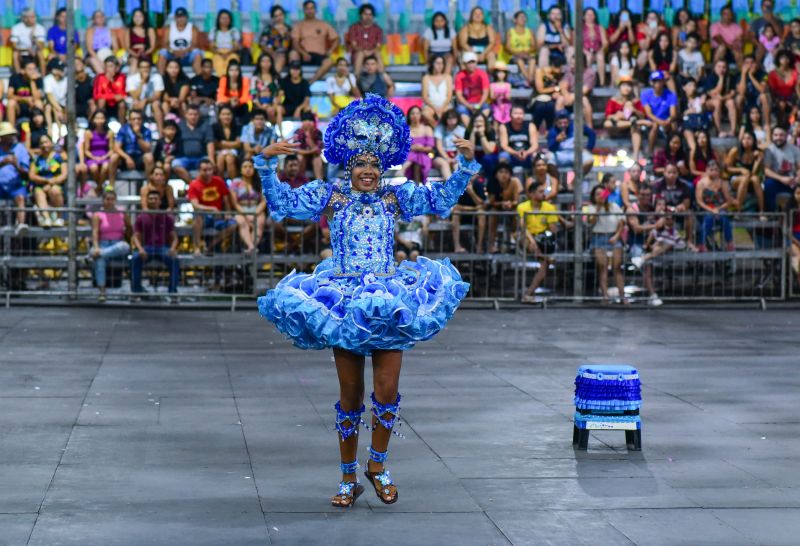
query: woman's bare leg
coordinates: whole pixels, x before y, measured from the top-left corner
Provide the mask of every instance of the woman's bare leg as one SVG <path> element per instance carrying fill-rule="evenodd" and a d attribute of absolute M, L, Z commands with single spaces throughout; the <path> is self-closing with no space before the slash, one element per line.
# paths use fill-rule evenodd
<path fill-rule="evenodd" d="M 333 351 L 340 389 L 340 407 L 345 412 L 358 412 L 363 405 L 364 391 L 364 375 L 365 357 L 345 350 L 334 348 Z M 340 431 L 339 436 L 340 455 L 342 463 L 351 463 L 357 459 L 358 439 L 358 434 L 354 433 L 343 439 Z M 355 472 L 342 475 L 342 482 L 356 482 L 357 480 Z M 345 429 L 355 425 L 357 432 L 359 423 L 354 423 L 348 420 L 341 423 Z M 342 497 L 337 495 L 333 497 L 334 502 Z"/>
<path fill-rule="evenodd" d="M 393 405 L 399 403 L 398 398 L 399 377 L 402 361 L 402 350 L 382 350 L 373 352 L 372 359 L 373 367 L 374 397 L 379 405 Z M 375 452 L 383 454 L 387 453 L 389 441 L 393 430 L 380 422 L 378 416 L 372 415 L 372 428 L 371 453 Z M 384 462 L 375 460 L 372 454 L 368 464 L 368 471 L 372 474 L 378 474 L 384 471 Z M 396 495 L 396 487 L 392 484 L 382 486 L 380 495 L 388 501 Z M 380 415 L 380 420 L 391 425 L 395 424 L 396 414 L 387 412 Z"/>

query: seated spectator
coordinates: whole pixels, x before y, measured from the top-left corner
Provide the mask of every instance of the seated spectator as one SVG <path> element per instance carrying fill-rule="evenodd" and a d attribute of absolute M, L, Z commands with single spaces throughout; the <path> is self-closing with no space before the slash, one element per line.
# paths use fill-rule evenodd
<path fill-rule="evenodd" d="M 452 107 L 453 99 L 453 78 L 447 70 L 447 61 L 440 55 L 435 55 L 430 58 L 427 72 L 422 79 L 423 119 L 434 128 L 440 120 L 443 114 Z"/>
<path fill-rule="evenodd" d="M 761 0 L 761 17 L 749 21 L 749 30 L 747 38 L 750 43 L 755 47 L 755 56 L 758 63 L 762 63 L 766 55 L 766 51 L 760 41 L 760 37 L 766 24 L 770 24 L 776 31 L 779 36 L 784 36 L 784 24 L 780 17 L 775 15 L 774 10 L 774 0 Z"/>
<path fill-rule="evenodd" d="M 194 256 L 200 256 L 203 247 L 202 238 L 204 229 L 216 229 L 218 232 L 208 250 L 209 252 L 221 242 L 229 237 L 236 228 L 236 221 L 223 214 L 216 214 L 232 210 L 230 192 L 224 180 L 218 176 L 214 175 L 214 167 L 210 160 L 203 158 L 200 162 L 199 177 L 190 183 L 187 196 L 194 209 L 193 234 Z"/>
<path fill-rule="evenodd" d="M 732 224 L 728 211 L 734 202 L 730 194 L 727 182 L 722 179 L 720 165 L 714 159 L 708 163 L 705 174 L 696 185 L 695 192 L 696 205 L 705 213 L 701 220 L 699 241 L 697 246 L 699 252 L 705 252 L 712 241 L 714 229 L 719 225 L 722 231 L 726 251 L 734 251 Z"/>
<path fill-rule="evenodd" d="M 327 92 L 332 108 L 333 116 L 355 99 L 361 98 L 361 94 L 354 74 L 350 72 L 348 61 L 344 58 L 339 58 L 336 64 L 336 70 L 334 74 L 326 79 Z"/>
<path fill-rule="evenodd" d="M 761 181 L 761 173 L 764 156 L 763 152 L 756 146 L 756 137 L 752 132 L 746 131 L 739 137 L 738 145 L 731 148 L 725 158 L 725 172 L 731 175 L 731 184 L 736 194 L 736 204 L 739 211 L 752 212 L 756 210 L 763 215 L 764 211 L 764 196 Z"/>
<path fill-rule="evenodd" d="M 498 160 L 498 150 L 497 137 L 495 132 L 491 127 L 486 117 L 481 113 L 476 113 L 472 118 L 469 125 L 466 130 L 464 138 L 472 142 L 474 146 L 475 160 L 480 163 L 484 173 L 489 174 L 493 173 Z"/>
<path fill-rule="evenodd" d="M 644 70 L 648 63 L 650 50 L 656 46 L 658 35 L 668 31 L 658 12 L 650 10 L 636 27 L 636 39 L 639 51 L 637 57 L 637 66 L 640 70 Z"/>
<path fill-rule="evenodd" d="M 560 87 L 561 105 L 571 112 L 574 111 L 574 106 L 576 98 L 576 88 L 577 84 L 575 66 L 575 56 L 573 50 L 569 49 L 567 56 L 568 63 L 562 79 Z M 592 94 L 594 88 L 596 77 L 594 70 L 587 66 L 584 72 L 582 85 L 583 95 L 582 99 L 584 122 L 588 126 L 593 128 L 593 109 L 589 98 Z"/>
<path fill-rule="evenodd" d="M 434 158 L 433 165 L 440 173 L 443 179 L 448 179 L 454 171 L 456 167 L 457 147 L 455 144 L 455 139 L 465 137 L 465 127 L 460 124 L 458 113 L 452 109 L 446 112 L 434 132 L 436 144 L 437 157 Z"/>
<path fill-rule="evenodd" d="M 533 159 L 533 163 L 532 176 L 526 181 L 527 185 L 534 183 L 538 183 L 543 185 L 545 189 L 545 198 L 548 202 L 554 200 L 560 192 L 560 183 L 558 175 L 558 171 L 553 169 L 548 163 L 546 155 L 538 152 Z"/>
<path fill-rule="evenodd" d="M 430 67 L 433 59 L 438 56 L 442 57 L 444 61 L 444 73 L 448 75 L 452 74 L 456 54 L 454 48 L 456 33 L 450 25 L 446 15 L 442 12 L 437 12 L 433 14 L 430 27 L 425 29 L 423 36 L 422 48 L 425 59 L 427 59 Z M 430 70 L 428 74 L 433 74 Z"/>
<path fill-rule="evenodd" d="M 9 38 L 10 45 L 13 51 L 12 56 L 12 65 L 14 74 L 25 71 L 24 59 L 31 59 L 40 70 L 44 73 L 45 63 L 46 33 L 44 27 L 37 23 L 35 11 L 31 8 L 25 8 L 21 13 L 19 22 L 12 26 Z"/>
<path fill-rule="evenodd" d="M 617 300 L 627 304 L 624 289 L 624 274 L 621 268 L 623 260 L 623 252 L 622 233 L 625 223 L 622 211 L 618 205 L 608 200 L 609 192 L 599 184 L 591 189 L 590 204 L 584 208 L 591 230 L 590 247 L 593 251 L 599 279 L 599 287 L 603 303 L 608 303 L 608 254 L 611 253 L 611 268 L 613 272 L 618 293 Z"/>
<path fill-rule="evenodd" d="M 508 71 L 506 65 L 501 61 L 496 61 L 494 69 L 494 79 L 490 84 L 489 95 L 492 117 L 495 127 L 509 122 L 512 104 L 511 97 L 512 86 L 508 81 Z"/>
<path fill-rule="evenodd" d="M 293 138 L 298 145 L 297 154 L 300 160 L 300 170 L 304 173 L 311 169 L 316 180 L 321 180 L 324 176 L 324 169 L 321 155 L 323 146 L 323 136 L 316 124 L 316 120 L 313 113 L 309 112 L 304 112 L 301 116 L 301 127 L 296 130 Z"/>
<path fill-rule="evenodd" d="M 272 125 L 280 127 L 282 120 L 282 111 L 280 106 L 283 99 L 280 86 L 280 77 L 274 65 L 272 56 L 268 53 L 262 53 L 257 62 L 255 70 L 251 79 L 251 87 L 252 107 L 254 113 L 259 111 L 263 112 Z"/>
<path fill-rule="evenodd" d="M 209 34 L 209 49 L 212 54 L 212 60 L 215 72 L 218 74 L 222 74 L 226 72 L 228 66 L 231 61 L 240 62 L 241 38 L 241 34 L 239 30 L 233 27 L 233 16 L 229 9 L 220 9 L 217 15 L 215 28 Z"/>
<path fill-rule="evenodd" d="M 793 187 L 800 183 L 800 148 L 787 142 L 787 129 L 779 125 L 772 128 L 772 142 L 766 149 L 764 161 L 764 188 L 765 210 L 769 212 L 778 212 L 778 197 L 783 194 L 790 195 Z"/>
<path fill-rule="evenodd" d="M 46 134 L 40 138 L 39 154 L 33 158 L 29 168 L 28 176 L 33 192 L 34 201 L 37 208 L 37 222 L 40 227 L 63 226 L 64 222 L 56 211 L 50 209 L 64 207 L 64 194 L 63 187 L 67 179 L 67 171 L 63 156 L 55 151 L 52 140 Z"/>
<path fill-rule="evenodd" d="M 489 71 L 493 70 L 496 57 L 496 48 L 499 42 L 495 31 L 490 25 L 486 23 L 485 12 L 480 6 L 474 6 L 470 12 L 468 22 L 461 29 L 458 34 L 458 47 L 460 52 L 467 53 L 473 53 L 480 64 L 486 64 Z"/>
<path fill-rule="evenodd" d="M 47 47 L 50 51 L 49 61 L 56 58 L 63 63 L 67 61 L 67 51 L 68 47 L 66 17 L 66 8 L 59 8 L 56 12 L 53 24 L 47 32 Z M 74 30 L 74 40 L 77 47 L 81 42 L 77 30 Z"/>
<path fill-rule="evenodd" d="M 553 156 L 550 163 L 557 168 L 569 168 L 573 166 L 575 149 L 574 136 L 574 125 L 567 110 L 562 110 L 557 114 L 555 125 L 548 131 L 548 150 L 552 152 Z M 584 146 L 582 152 L 583 168 L 584 174 L 588 173 L 592 168 L 594 160 L 591 150 L 594 148 L 596 136 L 594 131 L 585 124 L 583 132 L 585 137 Z"/>
<path fill-rule="evenodd" d="M 110 160 L 109 173 L 110 184 L 115 184 L 118 167 L 121 163 L 122 169 L 131 171 L 135 170 L 144 172 L 145 179 L 149 176 L 154 166 L 153 145 L 152 133 L 144 124 L 144 118 L 142 110 L 131 110 L 128 117 L 128 122 L 122 126 L 116 135 L 114 153 Z M 139 62 L 140 68 L 145 62 Z"/>
<path fill-rule="evenodd" d="M 172 163 L 172 171 L 187 183 L 191 182 L 190 171 L 200 168 L 203 161 L 215 157 L 214 135 L 208 122 L 201 122 L 199 108 L 195 105 L 188 105 L 185 118 L 179 123 L 178 128 L 181 155 L 176 155 Z M 211 168 L 213 172 L 213 163 Z"/>
<path fill-rule="evenodd" d="M 797 115 L 797 102 L 798 72 L 794 65 L 792 55 L 786 51 L 780 51 L 776 54 L 775 63 L 775 68 L 768 74 L 767 83 L 771 95 L 773 108 L 779 125 L 788 125 L 790 120 Z"/>
<path fill-rule="evenodd" d="M 381 46 L 384 42 L 383 31 L 375 22 L 375 9 L 372 4 L 364 3 L 358 8 L 359 20 L 351 25 L 344 37 L 344 42 L 352 58 L 355 73 L 360 74 L 362 69 L 363 62 L 366 57 L 374 56 L 378 62 L 378 71 L 383 72 L 384 68 L 381 56 Z"/>
<path fill-rule="evenodd" d="M 170 178 L 173 163 L 176 158 L 184 156 L 181 140 L 177 138 L 179 129 L 177 124 L 172 118 L 164 121 L 164 129 L 159 139 L 156 143 L 154 153 L 154 158 L 157 158 L 165 172 L 167 178 Z"/>
<path fill-rule="evenodd" d="M 98 74 L 94 81 L 93 97 L 95 101 L 97 109 L 103 111 L 107 117 L 114 117 L 120 120 L 125 119 L 126 105 L 125 101 L 126 95 L 126 80 L 125 75 L 120 72 L 118 63 L 116 57 L 110 56 L 106 58 L 104 65 L 104 72 Z"/>
<path fill-rule="evenodd" d="M 264 29 L 259 38 L 259 46 L 262 53 L 269 54 L 274 62 L 274 69 L 278 74 L 282 73 L 285 66 L 288 60 L 288 56 L 292 48 L 292 27 L 286 23 L 286 14 L 284 9 L 279 5 L 273 5 L 270 10 L 270 22 Z"/>
<path fill-rule="evenodd" d="M 560 7 L 553 5 L 547 10 L 547 17 L 539 26 L 537 30 L 538 64 L 538 68 L 545 68 L 552 64 L 554 60 L 559 58 L 566 64 L 566 51 L 572 44 L 572 32 L 568 24 L 564 22 L 563 13 Z"/>
<path fill-rule="evenodd" d="M 93 95 L 94 84 L 93 80 L 86 71 L 86 67 L 83 59 L 76 57 L 74 67 L 75 72 L 76 90 L 75 106 L 76 110 L 76 117 L 88 119 L 94 112 L 96 108 Z"/>
<path fill-rule="evenodd" d="M 166 64 L 166 70 L 163 78 L 164 86 L 164 90 L 162 94 L 162 112 L 165 117 L 170 116 L 177 120 L 183 118 L 186 112 L 187 102 L 187 98 L 190 92 L 190 81 L 183 71 L 179 61 L 175 59 L 171 59 Z"/>
<path fill-rule="evenodd" d="M 249 78 L 242 75 L 241 66 L 237 61 L 231 61 L 228 65 L 226 75 L 220 79 L 218 90 L 217 101 L 218 107 L 225 105 L 229 106 L 233 112 L 238 123 L 245 124 L 249 121 L 249 108 L 252 98 L 250 94 L 250 83 Z"/>
<path fill-rule="evenodd" d="M 16 223 L 14 233 L 15 237 L 27 234 L 28 226 L 25 222 L 25 199 L 27 195 L 25 184 L 25 179 L 28 175 L 31 160 L 28 151 L 22 143 L 16 142 L 17 131 L 10 122 L 0 122 L 0 200 L 13 200 L 16 210 Z"/>
<path fill-rule="evenodd" d="M 256 110 L 251 117 L 251 122 L 243 127 L 241 135 L 241 140 L 243 147 L 245 159 L 251 159 L 262 152 L 264 148 L 276 140 L 274 129 L 266 125 L 267 122 L 265 113 L 261 110 Z"/>
<path fill-rule="evenodd" d="M 666 166 L 670 163 L 675 164 L 681 177 L 689 178 L 690 174 L 689 169 L 689 161 L 685 151 L 683 141 L 679 133 L 673 133 L 668 139 L 666 148 L 657 150 L 653 159 L 653 170 L 655 175 L 663 176 Z"/>
<path fill-rule="evenodd" d="M 703 86 L 706 91 L 706 106 L 708 110 L 712 111 L 713 119 L 718 135 L 723 138 L 736 136 L 738 132 L 738 122 L 737 109 L 735 101 L 736 87 L 732 77 L 728 73 L 727 61 L 719 60 L 714 63 L 713 72 L 707 76 Z M 730 132 L 722 131 L 722 107 L 726 109 L 731 128 Z"/>
<path fill-rule="evenodd" d="M 169 272 L 168 291 L 171 295 L 177 293 L 177 288 L 180 277 L 179 262 L 177 256 L 177 250 L 179 239 L 175 230 L 175 221 L 171 214 L 152 212 L 159 209 L 159 202 L 161 198 L 157 191 L 150 191 L 147 195 L 148 205 L 146 211 L 138 214 L 134 224 L 132 241 L 134 250 L 131 261 L 131 291 L 135 294 L 145 293 L 141 281 L 143 265 L 152 260 L 163 262 Z M 134 296 L 135 302 L 138 296 Z"/>
<path fill-rule="evenodd" d="M 235 178 L 237 173 L 237 161 L 241 148 L 241 129 L 234 116 L 233 109 L 227 105 L 220 105 L 216 122 L 212 124 L 212 131 L 214 138 L 214 145 L 216 153 L 215 159 L 217 172 L 225 175 L 228 180 Z"/>
<path fill-rule="evenodd" d="M 416 106 L 412 106 L 407 113 L 407 120 L 410 130 L 410 135 L 412 140 L 410 153 L 402 168 L 405 176 L 410 180 L 418 182 L 425 183 L 429 172 L 432 166 L 432 161 L 431 156 L 434 149 L 435 142 L 432 129 L 427 125 L 422 123 L 422 118 L 421 109 Z"/>
<path fill-rule="evenodd" d="M 682 133 L 685 140 L 690 148 L 695 148 L 694 132 L 698 131 L 708 131 L 710 125 L 709 114 L 707 105 L 709 101 L 702 89 L 698 89 L 698 85 L 693 78 L 687 78 L 683 86 L 682 94 L 679 100 L 680 109 L 683 113 Z"/>
<path fill-rule="evenodd" d="M 660 71 L 653 71 L 650 75 L 650 80 L 652 87 L 646 89 L 642 92 L 641 101 L 647 117 L 652 123 L 648 138 L 648 151 L 652 154 L 654 150 L 657 137 L 660 133 L 665 137 L 676 129 L 678 103 L 676 95 L 666 88 L 664 74 Z"/>
<path fill-rule="evenodd" d="M 283 169 L 279 175 L 280 180 L 287 183 L 293 190 L 304 185 L 310 181 L 306 175 L 306 173 L 300 169 L 300 158 L 296 155 L 292 154 L 286 156 L 284 159 Z"/>
<path fill-rule="evenodd" d="M 718 162 L 716 155 L 711 146 L 711 139 L 706 131 L 696 131 L 694 135 L 695 147 L 690 146 L 689 149 L 690 154 L 689 159 L 689 170 L 695 184 L 701 177 L 705 175 L 708 163 L 713 160 Z"/>
<path fill-rule="evenodd" d="M 487 214 L 481 214 L 488 207 L 488 199 L 486 191 L 486 176 L 473 176 L 467 186 L 465 191 L 459 198 L 457 204 L 453 207 L 450 220 L 455 253 L 464 253 L 468 251 L 461 245 L 461 226 L 464 222 L 472 226 L 476 232 L 475 237 L 476 238 L 474 252 L 480 254 L 484 252 L 484 244 Z"/>
<path fill-rule="evenodd" d="M 459 71 L 455 78 L 456 110 L 461 117 L 462 124 L 466 126 L 474 113 L 480 112 L 488 117 L 490 113 L 490 106 L 488 102 L 490 85 L 488 75 L 485 71 L 477 67 L 477 57 L 475 53 L 469 51 L 463 54 L 462 59 L 465 68 Z"/>
<path fill-rule="evenodd" d="M 246 159 L 242 162 L 241 171 L 241 176 L 232 182 L 230 188 L 230 194 L 232 207 L 237 213 L 235 218 L 240 238 L 245 247 L 245 253 L 250 254 L 255 252 L 263 236 L 267 220 L 266 212 L 267 204 L 261 189 L 260 177 L 256 173 L 252 160 Z"/>
<path fill-rule="evenodd" d="M 11 75 L 8 82 L 7 103 L 6 113 L 8 122 L 15 126 L 18 117 L 30 117 L 33 107 L 44 111 L 44 88 L 43 81 L 36 64 L 31 58 L 27 58 L 22 61 L 22 71 Z"/>
<path fill-rule="evenodd" d="M 759 119 L 758 130 L 752 127 L 759 139 L 759 143 L 768 141 L 770 131 L 768 129 L 771 111 L 771 107 L 767 90 L 767 73 L 758 66 L 753 55 L 745 55 L 738 82 L 736 86 L 735 103 L 738 111 L 743 113 L 744 122 L 745 126 L 750 120 L 752 109 L 758 110 Z M 766 128 L 761 128 L 761 119 L 766 120 Z M 759 131 L 765 132 L 759 136 Z M 800 20 L 797 25 L 800 26 Z"/>
<path fill-rule="evenodd" d="M 31 112 L 30 121 L 28 125 L 28 129 L 25 133 L 25 144 L 26 148 L 31 155 L 38 155 L 39 151 L 39 144 L 42 136 L 48 135 L 48 125 L 46 121 L 44 113 L 39 108 L 34 108 Z"/>
<path fill-rule="evenodd" d="M 684 46 L 688 39 L 689 35 L 697 32 L 697 25 L 688 9 L 684 7 L 677 10 L 673 17 L 671 32 L 671 42 L 676 50 L 680 50 Z"/>
<path fill-rule="evenodd" d="M 127 257 L 130 251 L 130 246 L 126 240 L 129 236 L 131 231 L 130 219 L 124 212 L 117 209 L 117 195 L 113 189 L 105 189 L 102 194 L 103 202 L 102 209 L 92 214 L 92 245 L 89 256 L 94 260 L 94 269 L 95 283 L 100 292 L 97 300 L 103 303 L 106 299 L 106 276 L 107 262 L 116 258 Z"/>
<path fill-rule="evenodd" d="M 645 112 L 640 100 L 635 97 L 633 84 L 630 79 L 624 78 L 619 81 L 619 94 L 613 97 L 606 103 L 604 127 L 611 136 L 625 136 L 631 139 L 633 160 L 637 162 L 640 158 L 642 139 L 641 128 L 649 127 L 650 123 L 645 116 Z"/>
<path fill-rule="evenodd" d="M 163 166 L 158 165 L 153 168 L 151 173 L 146 182 L 142 187 L 140 191 L 140 205 L 143 211 L 150 210 L 150 201 L 149 196 L 152 191 L 158 194 L 158 199 L 157 204 L 154 210 L 158 210 L 171 211 L 175 210 L 175 196 L 172 188 L 167 182 L 166 172 Z"/>
<path fill-rule="evenodd" d="M 506 163 L 500 163 L 497 167 L 493 176 L 487 184 L 488 205 L 486 210 L 497 212 L 506 212 L 515 211 L 524 192 L 521 181 L 516 177 L 512 176 L 511 168 Z M 498 215 L 494 214 L 489 216 L 488 234 L 489 252 L 493 254 L 501 251 L 497 243 L 497 235 L 499 219 Z M 506 226 L 507 233 L 516 233 L 516 217 L 513 217 L 511 226 Z"/>
<path fill-rule="evenodd" d="M 677 63 L 678 57 L 674 54 L 669 35 L 667 32 L 662 32 L 657 38 L 648 55 L 648 69 L 651 71 L 660 70 L 665 75 L 667 87 L 674 93 L 678 93 L 677 86 L 672 76 L 677 70 Z"/>
<path fill-rule="evenodd" d="M 396 222 L 395 237 L 396 248 L 395 255 L 395 261 L 399 264 L 406 260 L 415 262 L 424 248 L 424 242 L 428 236 L 429 217 L 425 215 L 415 216 L 409 223 L 400 219 Z"/>
<path fill-rule="evenodd" d="M 137 61 L 136 71 L 129 72 L 126 82 L 126 92 L 128 96 L 126 101 L 131 109 L 137 110 L 155 119 L 159 132 L 163 131 L 164 118 L 161 101 L 165 86 L 161 75 L 157 72 L 153 73 L 151 59 L 143 58 Z"/>
<path fill-rule="evenodd" d="M 617 203 L 625 210 L 631 209 L 638 201 L 639 190 L 647 185 L 647 175 L 640 163 L 634 162 L 628 169 L 624 176 L 620 188 L 620 202 Z"/>
<path fill-rule="evenodd" d="M 105 112 L 101 108 L 93 114 L 89 121 L 89 126 L 84 132 L 81 160 L 85 165 L 91 178 L 95 183 L 98 193 L 102 192 L 105 184 L 109 179 L 109 170 L 112 159 L 115 155 L 112 145 L 113 134 L 110 130 Z"/>
<path fill-rule="evenodd" d="M 304 19 L 296 24 L 292 30 L 292 44 L 295 51 L 304 65 L 318 66 L 319 68 L 309 82 L 313 83 L 321 79 L 333 65 L 332 56 L 339 44 L 339 36 L 330 24 L 316 18 L 316 2 L 312 0 L 304 0 L 303 5 Z"/>
<path fill-rule="evenodd" d="M 510 122 L 499 126 L 500 161 L 505 161 L 513 168 L 520 167 L 530 170 L 534 156 L 538 150 L 538 131 L 534 123 L 525 121 L 525 112 L 522 106 L 514 105 L 511 110 Z"/>
<path fill-rule="evenodd" d="M 611 85 L 617 88 L 622 80 L 629 80 L 633 85 L 633 79 L 635 74 L 636 66 L 633 56 L 630 44 L 626 41 L 620 44 L 619 49 L 612 54 L 610 61 Z"/>
<path fill-rule="evenodd" d="M 556 249 L 555 238 L 560 222 L 556 207 L 546 200 L 546 190 L 543 184 L 539 182 L 532 182 L 527 189 L 528 200 L 521 203 L 516 207 L 520 222 L 525 224 L 525 241 L 519 243 L 525 245 L 528 254 L 540 261 L 539 268 L 536 273 L 522 298 L 523 303 L 536 303 L 535 295 L 537 288 L 544 282 L 550 265 L 556 263 L 548 255 L 553 253 Z"/>
<path fill-rule="evenodd" d="M 701 82 L 705 80 L 705 60 L 701 51 L 699 52 L 700 40 L 699 34 L 693 33 L 688 35 L 683 48 L 677 53 L 677 62 L 678 84 L 682 87 L 689 78 L 693 79 L 697 82 Z"/>
<path fill-rule="evenodd" d="M 283 102 L 282 107 L 284 116 L 292 118 L 299 119 L 303 111 L 310 111 L 310 99 L 311 95 L 309 82 L 302 77 L 302 67 L 299 61 L 291 61 L 289 65 L 288 75 L 281 80 L 280 84 L 283 97 Z"/>
<path fill-rule="evenodd" d="M 733 11 L 730 5 L 724 5 L 721 11 L 721 16 L 720 20 L 712 24 L 710 30 L 711 46 L 714 52 L 713 58 L 714 62 L 723 61 L 726 63 L 733 62 L 740 66 L 742 66 L 744 37 L 742 27 L 736 22 Z"/>
<path fill-rule="evenodd" d="M 379 69 L 378 61 L 375 56 L 369 56 L 364 59 L 364 67 L 358 78 L 358 86 L 362 95 L 369 93 L 373 93 L 386 98 L 391 98 L 394 94 L 394 83 L 390 76 Z"/>
<path fill-rule="evenodd" d="M 509 27 L 506 34 L 505 47 L 506 52 L 511 56 L 511 63 L 516 64 L 518 68 L 518 73 L 524 83 L 528 84 L 534 80 L 536 64 L 535 47 L 535 40 L 532 30 L 527 26 L 528 20 L 525 11 L 519 10 L 513 16 L 514 25 Z"/>
<path fill-rule="evenodd" d="M 631 49 L 635 44 L 635 34 L 631 14 L 628 9 L 622 8 L 618 12 L 610 14 L 610 19 L 607 34 L 610 51 L 615 53 L 620 51 L 624 43 Z"/>
<path fill-rule="evenodd" d="M 104 72 L 107 59 L 113 56 L 120 47 L 116 35 L 111 32 L 106 23 L 106 17 L 103 11 L 98 9 L 92 14 L 92 23 L 86 31 L 86 61 L 89 66 L 94 72 L 98 76 Z"/>
<path fill-rule="evenodd" d="M 160 73 L 164 74 L 168 60 L 177 60 L 182 68 L 191 66 L 195 74 L 200 73 L 203 53 L 199 46 L 199 38 L 198 31 L 189 20 L 188 11 L 183 7 L 178 7 L 174 13 L 174 20 L 170 23 L 166 37 L 167 47 L 159 50 L 158 69 Z"/>
<path fill-rule="evenodd" d="M 795 59 L 795 65 L 800 59 L 800 18 L 795 18 L 790 23 L 790 31 L 786 36 L 782 44 L 782 48 L 792 53 Z M 774 25 L 770 25 L 774 29 Z M 773 55 L 773 63 L 774 61 L 774 53 Z M 753 55 L 753 59 L 755 59 L 755 55 Z"/>
<path fill-rule="evenodd" d="M 152 64 L 152 57 L 156 49 L 157 41 L 156 30 L 150 26 L 148 18 L 145 13 L 141 8 L 135 8 L 132 12 L 127 27 L 127 31 L 122 34 L 122 47 L 126 52 L 128 56 L 128 60 L 131 71 L 136 70 L 138 61 L 142 59 L 148 59 Z"/>
<path fill-rule="evenodd" d="M 201 72 L 193 76 L 189 81 L 189 102 L 196 104 L 200 107 L 201 118 L 207 117 L 216 104 L 220 78 L 213 73 L 213 64 L 210 58 L 201 60 Z"/>
<path fill-rule="evenodd" d="M 48 62 L 48 73 L 44 78 L 43 83 L 44 93 L 46 100 L 44 112 L 48 127 L 54 123 L 65 125 L 67 122 L 66 110 L 67 102 L 67 80 L 65 76 L 66 65 L 60 59 L 56 58 Z"/>
<path fill-rule="evenodd" d="M 663 200 L 668 208 L 678 214 L 677 223 L 684 228 L 688 238 L 690 248 L 694 250 L 694 228 L 695 224 L 692 212 L 692 202 L 694 197 L 692 185 L 689 181 L 679 177 L 679 168 L 673 163 L 669 163 L 665 166 L 663 177 L 655 181 L 653 188 L 653 193 L 657 199 Z"/>
<path fill-rule="evenodd" d="M 757 147 L 763 151 L 771 143 L 771 129 L 769 121 L 762 121 L 763 117 L 760 109 L 756 106 L 753 106 L 744 112 L 744 122 L 740 127 L 739 137 L 740 139 L 744 132 L 751 132 L 755 135 Z"/>
<path fill-rule="evenodd" d="M 774 66 L 774 54 L 778 51 L 781 46 L 781 37 L 777 35 L 774 27 L 770 24 L 766 24 L 759 39 L 760 42 L 766 51 L 766 54 L 763 60 L 763 65 L 766 70 L 771 70 Z"/>
<path fill-rule="evenodd" d="M 584 21 L 583 40 L 584 53 L 587 59 L 587 67 L 591 67 L 593 62 L 596 63 L 599 83 L 600 87 L 605 87 L 606 77 L 606 66 L 605 57 L 608 46 L 608 38 L 605 30 L 597 21 L 597 12 L 593 7 L 584 8 L 583 17 Z"/>
<path fill-rule="evenodd" d="M 538 67 L 535 73 L 533 97 L 530 104 L 534 125 L 538 128 L 544 124 L 548 129 L 553 127 L 556 112 L 563 109 L 564 103 L 562 92 L 561 81 L 563 77 L 563 67 L 565 63 L 565 57 L 557 56 L 545 67 Z"/>

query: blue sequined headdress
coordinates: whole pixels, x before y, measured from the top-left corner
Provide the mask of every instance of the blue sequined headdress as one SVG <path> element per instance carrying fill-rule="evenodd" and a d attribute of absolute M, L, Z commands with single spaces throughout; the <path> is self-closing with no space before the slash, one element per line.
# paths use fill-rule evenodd
<path fill-rule="evenodd" d="M 324 136 L 324 154 L 328 162 L 347 167 L 352 158 L 363 153 L 371 153 L 379 159 L 384 169 L 404 164 L 410 150 L 411 142 L 410 131 L 403 113 L 400 108 L 380 96 L 373 94 L 367 94 L 365 99 L 352 102 L 337 114 L 329 124 Z"/>

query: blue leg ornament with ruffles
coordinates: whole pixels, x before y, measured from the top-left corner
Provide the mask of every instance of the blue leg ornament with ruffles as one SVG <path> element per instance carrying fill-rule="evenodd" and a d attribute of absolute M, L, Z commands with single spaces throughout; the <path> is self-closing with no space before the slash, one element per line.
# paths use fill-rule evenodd
<path fill-rule="evenodd" d="M 358 434 L 358 427 L 361 422 L 361 416 L 366 407 L 362 405 L 359 410 L 349 412 L 342 410 L 340 402 L 337 402 L 334 407 L 337 413 L 336 418 L 335 428 L 339 433 L 343 441 L 353 436 Z M 337 495 L 333 497 L 331 501 L 333 506 L 345 508 L 349 508 L 353 506 L 356 500 L 364 492 L 364 487 L 356 481 L 352 482 L 340 481 Z M 357 459 L 349 463 L 341 462 L 340 468 L 343 475 L 355 474 L 359 466 Z"/>
<path fill-rule="evenodd" d="M 365 475 L 372 483 L 378 497 L 384 504 L 392 504 L 396 502 L 398 498 L 398 494 L 397 489 L 390 476 L 389 471 L 384 468 L 381 472 L 373 473 L 367 468 L 365 471 Z M 381 404 L 376 399 L 373 392 L 371 396 L 372 404 L 372 412 L 376 419 L 379 425 L 401 437 L 401 435 L 393 431 L 396 422 L 399 425 L 400 400 L 402 396 L 398 393 L 396 400 L 393 404 Z M 388 459 L 388 451 L 380 452 L 369 446 L 370 460 L 382 464 Z"/>

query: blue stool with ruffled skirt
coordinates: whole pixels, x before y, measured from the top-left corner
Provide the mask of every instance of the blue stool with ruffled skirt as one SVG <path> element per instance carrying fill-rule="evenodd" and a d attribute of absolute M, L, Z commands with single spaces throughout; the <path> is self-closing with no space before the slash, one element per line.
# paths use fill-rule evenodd
<path fill-rule="evenodd" d="M 590 430 L 625 430 L 627 449 L 636 451 L 641 450 L 641 421 L 639 412 L 641 404 L 641 386 L 637 369 L 627 365 L 590 365 L 582 365 L 578 370 L 575 381 L 575 401 L 576 410 L 574 418 L 573 439 L 573 448 L 587 450 Z"/>

